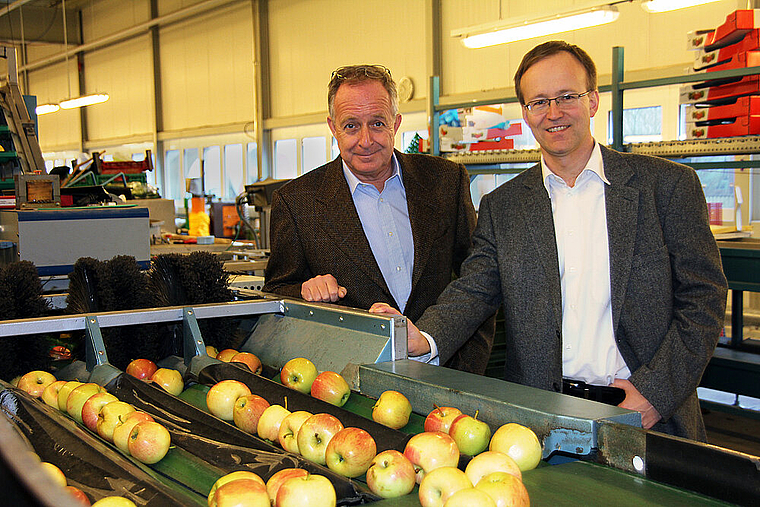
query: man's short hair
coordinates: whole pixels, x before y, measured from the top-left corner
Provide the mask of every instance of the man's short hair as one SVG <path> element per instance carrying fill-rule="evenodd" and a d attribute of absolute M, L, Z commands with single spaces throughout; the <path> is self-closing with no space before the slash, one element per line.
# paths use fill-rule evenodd
<path fill-rule="evenodd" d="M 338 68 L 332 74 L 328 87 L 328 106 L 330 118 L 334 117 L 334 98 L 340 86 L 344 84 L 355 85 L 367 81 L 376 81 L 382 84 L 390 96 L 393 117 L 398 113 L 398 97 L 396 85 L 392 78 L 390 70 L 383 66 L 379 65 L 353 65 Z"/>
<path fill-rule="evenodd" d="M 539 61 L 563 51 L 568 53 L 575 57 L 584 68 L 587 76 L 587 90 L 593 90 L 597 88 L 597 74 L 596 67 L 592 59 L 584 50 L 577 46 L 560 40 L 545 42 L 535 47 L 524 56 L 514 76 L 515 89 L 517 97 L 520 103 L 524 106 L 525 102 L 520 85 L 521 78 L 528 69 Z"/>

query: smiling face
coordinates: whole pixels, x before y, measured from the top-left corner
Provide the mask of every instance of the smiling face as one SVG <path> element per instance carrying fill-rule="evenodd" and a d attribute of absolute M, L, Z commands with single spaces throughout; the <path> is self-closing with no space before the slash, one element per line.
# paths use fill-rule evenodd
<path fill-rule="evenodd" d="M 596 114 L 599 103 L 599 93 L 595 90 L 582 98 L 572 107 L 560 109 L 554 100 L 548 110 L 541 114 L 535 114 L 523 108 L 523 118 L 531 129 L 541 148 L 548 165 L 555 173 L 580 171 L 589 159 L 594 143 L 590 128 L 590 118 Z M 574 56 L 564 50 L 538 61 L 526 70 L 519 83 L 526 103 L 543 98 L 552 98 L 569 93 L 582 93 L 587 91 L 587 77 L 583 66 Z"/>
<path fill-rule="evenodd" d="M 360 181 L 382 187 L 386 179 L 391 175 L 392 167 L 391 161 L 394 144 L 394 137 L 401 123 L 401 115 L 394 115 L 390 96 L 379 81 L 364 81 L 356 84 L 342 84 L 334 97 L 333 114 L 327 121 L 340 149 L 341 157 L 351 171 Z"/>

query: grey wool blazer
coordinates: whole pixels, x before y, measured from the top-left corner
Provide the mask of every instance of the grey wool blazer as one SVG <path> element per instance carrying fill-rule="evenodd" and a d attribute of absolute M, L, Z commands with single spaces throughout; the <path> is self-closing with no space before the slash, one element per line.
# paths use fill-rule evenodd
<path fill-rule="evenodd" d="M 695 390 L 717 342 L 723 324 L 727 289 L 717 245 L 710 231 L 706 204 L 699 179 L 691 168 L 662 159 L 618 152 L 602 147 L 604 169 L 610 185 L 606 187 L 605 196 L 611 266 L 611 298 L 614 334 L 618 347 L 632 374 L 630 380 L 663 417 L 653 430 L 704 441 L 706 436 Z M 416 325 L 434 337 L 442 358 L 446 359 L 484 318 L 501 305 L 504 311 L 507 349 L 504 379 L 547 390 L 561 391 L 562 374 L 562 306 L 558 258 L 550 200 L 543 183 L 540 164 L 529 169 L 482 198 L 472 252 L 462 266 L 462 275 L 443 292 L 436 305 L 428 309 Z"/>
<path fill-rule="evenodd" d="M 271 253 L 265 273 L 264 291 L 300 299 L 301 284 L 316 275 L 331 274 L 347 289 L 346 297 L 339 301 L 341 305 L 366 309 L 376 302 L 385 302 L 398 309 L 398 305 L 387 286 L 365 235 L 342 169 L 342 159 L 338 158 L 288 183 L 273 194 L 270 230 Z M 414 246 L 412 288 L 404 313 L 413 321 L 419 318 L 427 307 L 435 302 L 467 256 L 476 220 L 469 189 L 469 178 L 463 166 L 438 157 L 396 153 L 406 193 Z M 480 374 L 485 371 L 493 343 L 494 323 L 492 311 L 446 357 L 446 366 Z"/>

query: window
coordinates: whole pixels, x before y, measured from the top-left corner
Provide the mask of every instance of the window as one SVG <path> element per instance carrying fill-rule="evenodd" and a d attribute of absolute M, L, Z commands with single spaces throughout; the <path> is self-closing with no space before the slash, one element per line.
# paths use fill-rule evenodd
<path fill-rule="evenodd" d="M 253 142 L 247 144 L 247 158 L 246 162 L 247 172 L 246 183 L 252 183 L 258 180 L 258 171 L 257 148 L 257 143 Z M 262 174 L 262 179 L 266 179 L 268 176 L 268 174 Z"/>
<path fill-rule="evenodd" d="M 203 173 L 204 191 L 206 196 L 210 196 L 221 197 L 222 193 L 222 178 L 221 155 L 221 150 L 219 146 L 210 146 L 203 149 Z"/>
<path fill-rule="evenodd" d="M 187 148 L 183 150 L 183 185 L 186 185 L 186 190 L 195 196 L 200 196 L 204 194 L 201 165 L 198 148 Z"/>
<path fill-rule="evenodd" d="M 224 151 L 224 186 L 223 199 L 233 201 L 237 195 L 243 191 L 244 180 L 243 159 L 243 148 L 242 144 L 233 144 L 225 146 Z"/>
<path fill-rule="evenodd" d="M 302 139 L 302 174 L 321 166 L 326 163 L 326 139 L 323 135 L 322 137 L 308 137 Z"/>
<path fill-rule="evenodd" d="M 54 161 L 50 160 L 45 160 L 45 167 L 47 172 L 49 173 L 55 166 Z"/>
<path fill-rule="evenodd" d="M 163 193 L 165 198 L 180 201 L 183 199 L 185 191 L 184 186 L 184 181 L 180 167 L 179 154 L 179 150 L 167 150 L 165 154 L 164 169 L 164 179 L 166 186 Z"/>
<path fill-rule="evenodd" d="M 296 139 L 284 139 L 275 142 L 275 160 L 274 177 L 277 179 L 294 179 L 297 175 L 297 144 Z"/>
<path fill-rule="evenodd" d="M 624 109 L 623 114 L 623 143 L 629 143 L 657 142 L 662 141 L 662 106 L 651 106 L 649 107 Z M 608 144 L 613 144 L 612 135 L 613 131 L 612 122 L 612 111 L 610 111 L 608 118 Z"/>
<path fill-rule="evenodd" d="M 517 173 L 509 173 L 505 174 L 485 174 L 477 175 L 471 180 L 470 187 L 471 196 L 475 210 L 479 209 L 480 201 L 484 195 L 492 191 L 497 187 L 515 177 Z M 505 168 L 515 167 L 512 164 L 500 164 Z M 530 167 L 535 164 L 525 164 L 520 170 Z"/>

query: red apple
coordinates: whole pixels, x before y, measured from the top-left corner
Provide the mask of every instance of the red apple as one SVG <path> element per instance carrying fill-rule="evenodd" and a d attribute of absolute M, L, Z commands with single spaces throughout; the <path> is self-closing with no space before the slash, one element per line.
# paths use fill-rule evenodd
<path fill-rule="evenodd" d="M 93 432 L 97 432 L 97 425 L 99 412 L 105 405 L 113 401 L 118 401 L 118 397 L 106 392 L 100 392 L 87 399 L 82 409 L 82 423 Z"/>
<path fill-rule="evenodd" d="M 206 398 L 207 407 L 212 414 L 226 421 L 234 421 L 234 416 L 233 411 L 236 400 L 240 397 L 250 395 L 251 392 L 247 385 L 237 380 L 224 380 L 215 384 L 208 392 Z"/>
<path fill-rule="evenodd" d="M 317 376 L 317 370 L 314 364 L 309 360 L 305 358 L 294 358 L 287 362 L 283 367 L 280 374 L 282 384 L 288 387 L 309 395 L 313 383 Z"/>
<path fill-rule="evenodd" d="M 375 441 L 369 433 L 362 429 L 354 427 L 348 427 L 336 433 L 327 445 L 325 456 L 327 467 L 337 473 L 349 477 L 358 477 L 366 472 L 375 456 L 377 450 Z"/>
<path fill-rule="evenodd" d="M 55 465 L 51 463 L 47 462 L 41 462 L 40 464 L 45 471 L 52 480 L 63 487 L 67 486 L 67 480 L 65 474 Z"/>
<path fill-rule="evenodd" d="M 49 385 L 43 390 L 42 399 L 46 404 L 57 409 L 58 409 L 58 397 L 61 387 L 67 383 L 67 381 L 62 380 L 56 381 Z"/>
<path fill-rule="evenodd" d="M 306 411 L 297 411 L 289 414 L 282 420 L 278 434 L 278 441 L 281 447 L 285 450 L 298 454 L 299 450 L 297 440 L 298 433 L 303 423 L 314 414 Z"/>
<path fill-rule="evenodd" d="M 156 384 L 172 395 L 177 396 L 182 393 L 184 386 L 182 375 L 179 371 L 167 368 L 160 368 L 150 377 L 150 381 Z"/>
<path fill-rule="evenodd" d="M 264 485 L 254 480 L 248 479 L 239 479 L 229 482 L 217 488 L 211 500 L 208 504 L 209 507 L 270 507 L 271 504 Z"/>
<path fill-rule="evenodd" d="M 491 430 L 487 423 L 477 420 L 477 411 L 474 417 L 463 414 L 459 416 L 452 422 L 449 430 L 449 434 L 455 441 L 461 453 L 474 456 L 482 452 L 488 447 L 491 435 Z"/>
<path fill-rule="evenodd" d="M 328 444 L 335 434 L 344 428 L 343 424 L 333 415 L 325 413 L 320 413 L 312 416 L 305 420 L 298 431 L 297 440 L 297 445 L 298 451 L 302 456 L 310 461 L 323 465 L 326 464 L 325 457 L 326 449 Z"/>
<path fill-rule="evenodd" d="M 97 431 L 101 438 L 113 443 L 113 431 L 117 425 L 124 421 L 127 415 L 135 411 L 134 407 L 126 402 L 118 401 L 114 401 L 105 405 L 100 411 L 98 416 Z"/>
<path fill-rule="evenodd" d="M 275 503 L 278 492 L 283 483 L 292 478 L 303 477 L 307 476 L 309 474 L 306 470 L 299 468 L 287 468 L 279 471 L 272 475 L 266 484 L 266 489 L 272 505 Z"/>
<path fill-rule="evenodd" d="M 279 432 L 282 421 L 291 412 L 280 405 L 272 405 L 266 408 L 259 419 L 257 427 L 257 433 L 259 437 L 274 442 L 278 442 Z"/>
<path fill-rule="evenodd" d="M 480 480 L 476 486 L 477 489 L 482 491 L 489 495 L 494 501 L 497 507 L 529 507 L 530 503 L 528 492 L 521 480 L 513 475 L 506 472 L 493 472 Z"/>
<path fill-rule="evenodd" d="M 56 380 L 55 376 L 48 372 L 36 370 L 27 373 L 20 378 L 17 385 L 18 388 L 37 398 L 41 397 L 46 387 L 55 382 Z"/>
<path fill-rule="evenodd" d="M 227 474 L 219 478 L 212 487 L 208 496 L 208 503 L 211 503 L 217 489 L 230 482 L 241 479 L 252 480 L 265 487 L 265 483 L 261 477 L 255 473 L 250 471 L 236 471 Z"/>
<path fill-rule="evenodd" d="M 336 494 L 333 486 L 329 479 L 320 475 L 309 474 L 303 477 L 290 478 L 282 484 L 277 494 L 275 507 L 334 507 L 336 504 Z"/>
<path fill-rule="evenodd" d="M 437 407 L 429 413 L 424 422 L 424 431 L 429 432 L 436 431 L 440 431 L 448 434 L 451 423 L 462 413 L 458 408 L 450 407 Z"/>
<path fill-rule="evenodd" d="M 372 418 L 374 421 L 394 429 L 399 429 L 403 427 L 408 423 L 412 408 L 410 403 L 404 395 L 396 391 L 384 391 L 372 409 Z"/>
<path fill-rule="evenodd" d="M 540 461 L 542 456 L 542 450 L 541 445 L 536 435 L 531 429 L 516 423 L 509 423 L 502 426 L 496 431 L 491 439 L 489 450 L 502 452 L 513 458 L 518 465 L 521 471 L 534 469 Z"/>
<path fill-rule="evenodd" d="M 82 505 L 88 507 L 92 504 L 89 499 L 83 491 L 73 486 L 66 486 L 66 490 L 71 494 L 74 499 L 78 501 Z"/>
<path fill-rule="evenodd" d="M 470 481 L 463 472 L 454 466 L 443 466 L 435 469 L 426 474 L 419 487 L 419 500 L 422 507 L 442 507 L 450 497 L 458 491 L 473 487 Z"/>
<path fill-rule="evenodd" d="M 152 421 L 141 421 L 133 427 L 128 439 L 128 452 L 136 459 L 147 464 L 154 464 L 161 460 L 167 453 L 171 444 L 171 439 L 169 431 L 159 423 Z"/>
<path fill-rule="evenodd" d="M 142 359 L 136 359 L 130 362 L 127 366 L 125 372 L 132 376 L 142 380 L 149 380 L 159 367 L 151 360 L 140 358 Z"/>
<path fill-rule="evenodd" d="M 268 402 L 260 396 L 253 394 L 238 397 L 233 406 L 233 421 L 236 426 L 242 430 L 252 434 L 256 434 L 259 418 L 266 408 L 270 406 Z"/>
<path fill-rule="evenodd" d="M 493 499 L 486 493 L 471 486 L 470 488 L 462 489 L 451 495 L 445 503 L 445 507 L 471 507 L 475 506 L 482 507 L 497 507 Z"/>
<path fill-rule="evenodd" d="M 125 416 L 123 422 L 116 425 L 113 431 L 113 443 L 123 452 L 129 454 L 128 444 L 129 440 L 129 437 L 134 426 L 143 421 L 154 421 L 153 416 L 141 411 L 137 411 L 129 413 Z"/>
<path fill-rule="evenodd" d="M 94 383 L 85 383 L 72 390 L 67 399 L 66 406 L 66 410 L 69 415 L 79 423 L 83 423 L 82 414 L 84 405 L 88 399 L 96 394 L 105 392 L 105 389 L 99 385 Z"/>
<path fill-rule="evenodd" d="M 247 365 L 251 372 L 255 374 L 260 374 L 262 370 L 262 364 L 259 358 L 255 355 L 251 353 L 247 352 L 240 352 L 231 358 L 230 362 L 237 362 L 242 363 Z"/>
<path fill-rule="evenodd" d="M 465 473 L 473 484 L 476 486 L 482 478 L 494 472 L 500 471 L 512 474 L 519 479 L 522 477 L 521 472 L 516 462 L 510 457 L 502 452 L 494 451 L 486 451 L 475 456 L 466 466 Z"/>
<path fill-rule="evenodd" d="M 316 398 L 336 406 L 341 407 L 345 404 L 349 397 L 351 392 L 348 384 L 342 376 L 337 373 L 330 371 L 325 371 L 317 375 L 311 387 L 311 395 Z"/>
<path fill-rule="evenodd" d="M 82 382 L 74 381 L 69 381 L 64 384 L 58 391 L 58 407 L 61 412 L 66 412 L 67 401 L 70 393 L 77 387 L 84 384 Z"/>
<path fill-rule="evenodd" d="M 233 349 L 225 349 L 221 351 L 216 355 L 216 359 L 217 359 L 224 362 L 230 362 L 233 356 L 234 356 L 239 353 L 238 352 L 237 350 Z"/>
<path fill-rule="evenodd" d="M 109 496 L 103 498 L 91 506 L 94 507 L 136 507 L 135 503 L 130 500 L 123 497 L 115 496 Z"/>
<path fill-rule="evenodd" d="M 404 452 L 404 454 L 414 466 L 416 471 L 416 482 L 420 484 L 425 475 L 437 468 L 444 467 L 457 467 L 460 454 L 455 442 L 448 434 L 441 432 L 424 432 L 413 436 L 407 443 Z"/>
<path fill-rule="evenodd" d="M 383 498 L 393 498 L 405 495 L 411 492 L 415 486 L 416 476 L 413 465 L 403 454 L 396 450 L 386 450 L 376 455 L 366 473 L 366 481 L 369 488 L 373 493 Z"/>

